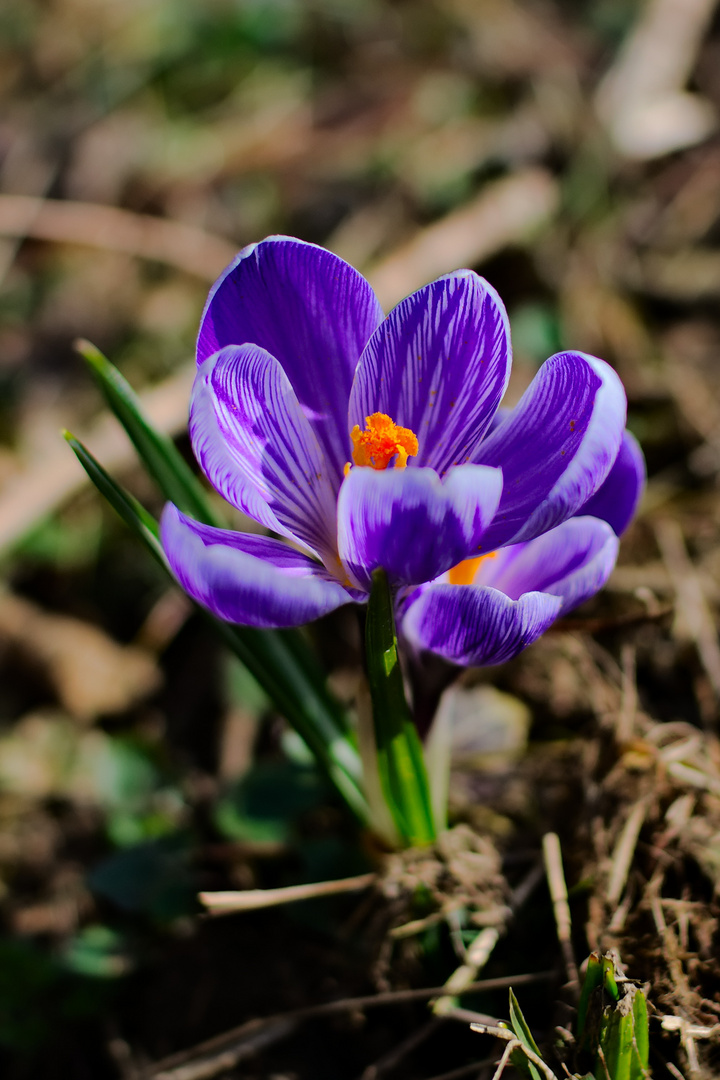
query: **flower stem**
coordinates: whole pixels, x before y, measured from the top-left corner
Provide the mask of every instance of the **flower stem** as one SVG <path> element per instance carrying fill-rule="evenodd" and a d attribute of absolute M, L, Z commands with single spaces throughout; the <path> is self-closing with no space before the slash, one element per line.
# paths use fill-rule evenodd
<path fill-rule="evenodd" d="M 384 569 L 374 571 L 366 622 L 366 665 L 372 705 L 374 732 L 378 758 L 378 769 L 385 799 L 402 840 L 409 845 L 427 845 L 436 839 L 429 787 L 422 745 L 407 703 L 399 660 L 391 591 Z"/>

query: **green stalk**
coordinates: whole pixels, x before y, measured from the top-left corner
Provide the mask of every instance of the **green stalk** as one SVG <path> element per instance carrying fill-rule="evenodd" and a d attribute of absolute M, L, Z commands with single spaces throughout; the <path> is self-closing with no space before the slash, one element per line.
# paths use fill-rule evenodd
<path fill-rule="evenodd" d="M 399 660 L 391 591 L 384 569 L 374 571 L 366 622 L 366 662 L 372 707 L 375 742 L 377 749 L 379 774 L 385 799 L 400 836 L 409 845 L 428 845 L 436 839 L 429 786 L 422 745 L 407 703 Z"/>

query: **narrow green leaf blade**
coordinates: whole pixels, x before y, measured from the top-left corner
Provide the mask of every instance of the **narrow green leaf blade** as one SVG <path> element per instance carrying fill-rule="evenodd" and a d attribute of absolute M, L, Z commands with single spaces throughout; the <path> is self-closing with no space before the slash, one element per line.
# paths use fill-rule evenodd
<path fill-rule="evenodd" d="M 624 1015 L 616 1007 L 609 1015 L 607 1025 L 602 1033 L 595 1075 L 598 1080 L 605 1080 L 607 1074 L 611 1080 L 630 1080 L 633 1049 L 633 1020 L 632 1013 Z"/>
<path fill-rule="evenodd" d="M 222 639 L 248 669 L 288 721 L 308 745 L 334 785 L 360 820 L 367 821 L 369 812 L 362 788 L 362 771 L 359 754 L 341 725 L 338 706 L 316 683 L 287 643 L 286 635 L 280 632 L 257 631 L 249 628 L 229 625 L 208 615 Z"/>
<path fill-rule="evenodd" d="M 614 960 L 612 956 L 607 955 L 602 958 L 603 976 L 603 988 L 607 996 L 613 1001 L 617 1003 L 621 997 L 617 979 L 617 974 Z"/>
<path fill-rule="evenodd" d="M 432 843 L 436 837 L 429 786 L 422 745 L 407 704 L 399 661 L 393 610 L 393 602 L 385 572 L 379 569 L 374 572 L 366 623 L 366 660 L 380 776 L 386 800 L 400 835 L 410 844 L 422 845 Z"/>
<path fill-rule="evenodd" d="M 202 486 L 175 446 L 172 440 L 154 429 L 143 412 L 137 395 L 114 365 L 90 342 L 81 339 L 75 345 L 92 369 L 107 403 L 126 431 L 147 471 L 165 497 L 191 516 L 206 523 L 220 527 L 224 524 L 215 512 Z M 287 648 L 308 673 L 318 695 L 323 698 L 326 710 L 331 713 L 340 731 L 348 732 L 346 714 L 325 689 L 325 680 L 314 655 L 298 632 L 290 631 L 284 634 Z M 266 631 L 255 635 L 258 642 L 274 632 Z"/>
<path fill-rule="evenodd" d="M 114 365 L 90 342 L 81 340 L 76 343 L 77 349 L 89 365 L 109 407 L 122 425 L 136 449 L 145 467 L 166 498 L 177 505 L 179 509 L 208 524 L 222 525 L 200 483 L 170 438 L 155 430 L 144 415 L 137 395 Z"/>
<path fill-rule="evenodd" d="M 154 557 L 167 569 L 168 567 L 164 552 L 159 540 L 159 531 L 157 522 L 134 497 L 119 485 L 105 470 L 83 444 L 68 431 L 64 431 L 63 435 L 91 480 L 121 518 L 142 541 Z"/>
<path fill-rule="evenodd" d="M 644 993 L 638 989 L 635 994 L 633 1005 L 634 1033 L 634 1043 L 633 1066 L 631 1072 L 631 1080 L 645 1080 L 649 1074 L 649 1027 L 647 1001 Z"/>
<path fill-rule="evenodd" d="M 585 976 L 579 1002 L 576 1025 L 576 1041 L 580 1049 L 594 1049 L 589 1045 L 591 1037 L 587 1027 L 590 1004 L 593 993 L 603 985 L 604 972 L 603 959 L 599 953 L 593 951 L 588 958 Z"/>
<path fill-rule="evenodd" d="M 358 818 L 365 823 L 370 813 L 362 789 L 362 769 L 358 753 L 350 739 L 342 710 L 325 689 L 314 659 L 298 634 L 287 632 L 260 631 L 226 624 L 199 608 L 225 643 L 247 668 L 275 705 L 311 748 L 324 771 Z M 166 570 L 170 571 L 159 537 L 158 522 L 134 498 L 113 479 L 79 440 L 66 431 L 65 437 L 92 481 L 120 516 Z"/>
<path fill-rule="evenodd" d="M 540 1052 L 529 1028 L 512 989 L 509 989 L 509 1000 L 510 1024 L 514 1033 L 523 1046 L 539 1056 Z M 534 1080 L 542 1080 L 541 1074 L 533 1062 L 529 1061 L 524 1053 L 519 1049 L 511 1054 L 512 1063 L 521 1071 Z"/>

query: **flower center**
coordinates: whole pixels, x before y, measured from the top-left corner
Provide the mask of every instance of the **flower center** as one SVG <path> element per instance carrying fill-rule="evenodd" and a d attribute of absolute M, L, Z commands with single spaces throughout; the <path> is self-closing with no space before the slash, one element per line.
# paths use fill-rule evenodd
<path fill-rule="evenodd" d="M 483 560 L 497 557 L 497 552 L 489 552 L 489 553 L 465 560 L 450 569 L 448 573 L 448 579 L 450 584 L 459 585 L 465 585 L 472 584 L 479 566 Z"/>
<path fill-rule="evenodd" d="M 385 470 L 392 458 L 396 458 L 394 468 L 406 468 L 408 457 L 417 455 L 419 446 L 417 437 L 410 429 L 398 426 L 387 414 L 375 413 L 366 418 L 366 427 L 363 432 L 356 424 L 350 434 L 353 445 L 352 459 L 356 466 L 369 466 L 376 470 Z M 351 466 L 349 462 L 345 468 L 346 475 Z"/>

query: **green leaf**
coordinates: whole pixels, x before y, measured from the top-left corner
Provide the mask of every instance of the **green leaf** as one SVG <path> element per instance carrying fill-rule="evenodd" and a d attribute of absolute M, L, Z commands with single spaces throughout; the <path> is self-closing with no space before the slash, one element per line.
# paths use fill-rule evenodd
<path fill-rule="evenodd" d="M 177 505 L 179 509 L 208 524 L 219 526 L 223 523 L 215 512 L 202 486 L 170 438 L 155 430 L 144 415 L 137 395 L 114 365 L 90 342 L 82 340 L 76 342 L 76 348 L 90 366 L 108 405 L 127 433 L 145 467 L 167 499 Z"/>
<path fill-rule="evenodd" d="M 152 554 L 169 572 L 169 568 L 159 538 L 159 530 L 157 522 L 134 497 L 118 484 L 112 478 L 81 442 L 66 430 L 63 435 L 91 480 L 123 520 L 142 541 Z"/>
<path fill-rule="evenodd" d="M 592 996 L 603 984 L 603 957 L 598 953 L 593 951 L 588 959 L 585 976 L 579 1002 L 576 1024 L 576 1039 L 579 1049 L 596 1049 L 590 1046 L 592 1035 L 588 1025 L 589 1012 Z"/>
<path fill-rule="evenodd" d="M 242 660 L 275 703 L 280 704 L 275 686 L 285 702 L 280 708 L 291 722 L 296 722 L 288 713 L 289 698 L 300 699 L 299 711 L 307 713 L 306 720 L 311 725 L 321 723 L 323 738 L 345 741 L 349 731 L 346 714 L 327 690 L 324 676 L 314 655 L 298 631 L 259 631 L 242 629 L 231 639 L 225 635 L 235 654 Z M 144 466 L 167 499 L 205 523 L 222 526 L 201 485 L 171 440 L 154 429 L 143 413 L 137 396 L 113 364 L 91 343 L 80 340 L 76 346 L 93 370 L 105 399 L 132 441 Z M 348 743 L 348 749 L 340 750 L 358 780 L 361 774 L 358 755 Z M 93 463 L 102 472 L 104 483 L 113 483 L 101 467 Z M 120 508 L 115 506 L 127 522 L 133 525 Z M 297 704 L 293 715 L 299 714 Z"/>
<path fill-rule="evenodd" d="M 603 989 L 613 1002 L 618 1002 L 621 996 L 618 984 L 616 968 L 612 956 L 606 954 L 602 961 Z"/>
<path fill-rule="evenodd" d="M 412 845 L 425 845 L 433 842 L 436 837 L 429 786 L 422 745 L 407 704 L 399 661 L 393 610 L 393 601 L 385 572 L 379 569 L 374 572 L 366 623 L 366 662 L 372 705 L 375 742 L 377 749 L 379 774 L 385 798 L 396 826 L 403 840 Z"/>
<path fill-rule="evenodd" d="M 647 1001 L 643 992 L 637 988 L 633 1002 L 634 1036 L 634 1069 L 631 1075 L 631 1080 L 639 1080 L 646 1077 L 649 1073 L 649 1027 Z"/>
<path fill-rule="evenodd" d="M 609 1013 L 601 1034 L 599 1051 L 595 1074 L 597 1080 L 626 1080 L 630 1080 L 633 1044 L 633 1022 L 632 1013 L 622 1016 L 619 1010 L 613 1009 Z"/>
<path fill-rule="evenodd" d="M 540 1052 L 536 1044 L 512 989 L 509 989 L 509 1002 L 510 1024 L 514 1033 L 523 1046 L 539 1056 Z M 542 1080 L 541 1074 L 534 1063 L 530 1061 L 522 1050 L 518 1049 L 511 1054 L 511 1059 L 515 1067 L 533 1080 Z"/>
<path fill-rule="evenodd" d="M 362 788 L 362 771 L 358 753 L 349 736 L 342 713 L 319 680 L 313 678 L 314 658 L 304 662 L 298 649 L 296 637 L 284 631 L 260 631 L 227 624 L 206 615 L 227 645 L 244 664 L 312 751 L 333 784 L 361 821 L 368 821 L 368 807 Z M 293 641 L 292 649 L 288 643 L 288 636 Z"/>
<path fill-rule="evenodd" d="M 579 1061 L 592 1062 L 593 1074 L 596 1080 L 644 1080 L 648 1075 L 649 1042 L 647 1004 L 643 992 L 622 975 L 612 954 L 592 953 L 589 959 L 579 1004 L 576 1034 Z"/>
<path fill-rule="evenodd" d="M 369 814 L 362 790 L 360 758 L 351 741 L 345 713 L 327 690 L 324 677 L 311 651 L 298 631 L 261 631 L 227 625 L 204 613 L 230 648 L 313 751 L 334 784 L 359 818 L 365 822 Z M 76 345 L 93 370 L 106 400 L 136 448 L 143 464 L 166 498 L 198 519 L 213 525 L 220 524 L 199 482 L 170 439 L 156 431 L 143 414 L 136 395 L 114 366 L 90 343 L 82 341 Z M 66 434 L 71 446 L 95 484 L 158 560 L 169 570 L 159 538 L 158 523 L 126 492 L 113 480 L 79 441 Z"/>
<path fill-rule="evenodd" d="M 359 756 L 350 738 L 344 713 L 328 692 L 314 657 L 299 634 L 291 631 L 262 631 L 230 625 L 215 618 L 200 607 L 201 612 L 233 653 L 247 668 L 278 709 L 303 738 L 336 788 L 359 819 L 366 823 L 369 812 L 362 788 L 362 771 Z M 68 432 L 65 437 L 91 479 L 121 517 L 169 573 L 170 569 L 160 542 L 158 523 L 129 493 L 113 480 L 87 449 Z"/>
<path fill-rule="evenodd" d="M 633 1080 L 644 1080 L 648 1075 L 649 1036 L 646 999 L 642 991 L 632 984 L 624 983 L 624 994 L 617 1004 L 613 1003 L 605 1009 L 605 1023 L 601 1032 L 598 1058 L 595 1073 L 598 1080 Z"/>

